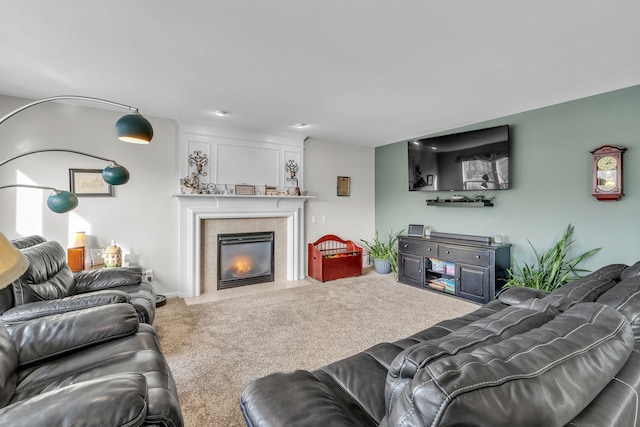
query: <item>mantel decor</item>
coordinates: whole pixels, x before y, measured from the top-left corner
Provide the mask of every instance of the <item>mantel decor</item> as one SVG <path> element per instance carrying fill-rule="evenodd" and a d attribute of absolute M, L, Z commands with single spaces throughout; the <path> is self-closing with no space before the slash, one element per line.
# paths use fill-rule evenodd
<path fill-rule="evenodd" d="M 241 184 L 243 185 L 235 185 L 235 194 L 238 195 L 255 195 L 256 193 L 255 186 L 251 185 Z"/>

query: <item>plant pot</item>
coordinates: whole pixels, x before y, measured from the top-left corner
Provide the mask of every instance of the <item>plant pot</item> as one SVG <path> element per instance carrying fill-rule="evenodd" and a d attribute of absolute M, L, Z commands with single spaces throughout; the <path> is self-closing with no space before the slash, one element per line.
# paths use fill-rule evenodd
<path fill-rule="evenodd" d="M 374 259 L 374 268 L 377 273 L 382 274 L 387 274 L 391 272 L 391 264 L 388 260 L 380 259 Z"/>

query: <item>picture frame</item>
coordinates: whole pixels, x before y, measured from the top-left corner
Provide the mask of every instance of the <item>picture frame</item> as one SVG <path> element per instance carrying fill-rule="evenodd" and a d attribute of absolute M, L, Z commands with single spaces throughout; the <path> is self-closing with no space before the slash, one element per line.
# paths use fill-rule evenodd
<path fill-rule="evenodd" d="M 113 186 L 104 181 L 102 174 L 102 169 L 69 169 L 70 188 L 70 192 L 79 197 L 113 197 Z"/>
<path fill-rule="evenodd" d="M 350 196 L 350 177 L 341 176 L 337 176 L 337 196 Z"/>
<path fill-rule="evenodd" d="M 427 175 L 426 178 L 426 185 L 429 186 L 433 186 L 434 176 L 432 175 Z"/>
<path fill-rule="evenodd" d="M 410 236 L 414 236 L 423 237 L 424 235 L 424 225 L 412 224 L 408 225 L 408 230 L 407 235 Z"/>
<path fill-rule="evenodd" d="M 244 184 L 240 185 L 235 185 L 235 194 L 238 195 L 254 195 L 256 194 L 254 185 L 247 185 Z"/>
<path fill-rule="evenodd" d="M 95 266 L 104 265 L 104 259 L 103 257 L 104 253 L 104 249 L 100 248 L 101 249 L 90 249 L 91 258 L 92 266 Z"/>

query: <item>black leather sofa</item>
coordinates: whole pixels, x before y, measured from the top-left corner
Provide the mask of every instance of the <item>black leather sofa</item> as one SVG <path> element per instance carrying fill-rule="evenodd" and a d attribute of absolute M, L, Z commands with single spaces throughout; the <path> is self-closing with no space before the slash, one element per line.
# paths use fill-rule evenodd
<path fill-rule="evenodd" d="M 159 347 L 157 336 L 152 326 L 140 322 L 133 306 L 127 303 L 116 303 L 10 323 L 0 322 L 0 426 L 21 426 L 38 427 L 61 426 L 105 427 L 110 426 L 151 426 L 182 427 L 183 420 L 172 375 Z"/>
<path fill-rule="evenodd" d="M 123 302 L 132 304 L 135 308 L 140 321 L 151 324 L 155 316 L 156 296 L 154 289 L 149 283 L 142 281 L 142 269 L 138 267 L 131 267 L 91 270 L 72 273 L 67 263 L 65 250 L 58 242 L 45 240 L 42 236 L 30 236 L 10 241 L 13 245 L 19 249 L 29 261 L 29 268 L 21 277 L 5 289 L 0 290 L 0 319 L 11 322 L 102 305 Z"/>
<path fill-rule="evenodd" d="M 640 263 L 630 267 L 619 264 L 604 267 L 547 295 L 529 288 L 513 288 L 504 292 L 495 300 L 462 317 L 444 321 L 404 339 L 391 343 L 381 343 L 365 351 L 312 372 L 300 370 L 287 373 L 276 373 L 253 381 L 244 388 L 239 402 L 247 425 L 251 427 L 282 426 L 339 426 L 360 427 L 383 426 L 639 426 L 640 363 Z"/>

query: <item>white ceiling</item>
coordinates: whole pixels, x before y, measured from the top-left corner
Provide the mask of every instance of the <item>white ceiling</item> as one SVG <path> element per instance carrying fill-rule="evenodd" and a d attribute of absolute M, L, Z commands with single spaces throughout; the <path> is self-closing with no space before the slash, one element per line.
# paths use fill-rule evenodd
<path fill-rule="evenodd" d="M 377 146 L 583 97 L 640 84 L 640 2 L 636 0 L 448 0 L 102 0 L 40 0 L 18 1 L 3 0 L 0 30 L 0 94 L 35 99 L 58 95 L 79 95 L 99 97 L 139 107 L 144 115 L 178 119 L 182 122 L 209 122 L 215 126 L 238 127 L 274 134 L 293 133 L 335 142 Z M 230 112 L 224 119 L 210 114 L 216 109 Z M 299 121 L 310 124 L 300 131 L 291 126 Z"/>

